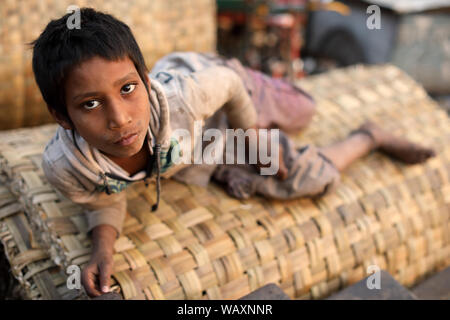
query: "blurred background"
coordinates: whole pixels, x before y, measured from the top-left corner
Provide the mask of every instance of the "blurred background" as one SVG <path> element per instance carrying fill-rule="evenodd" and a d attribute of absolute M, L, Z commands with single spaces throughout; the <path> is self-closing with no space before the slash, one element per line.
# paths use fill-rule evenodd
<path fill-rule="evenodd" d="M 48 1 L 28 0 L 1 0 L 0 9 L 0 130 L 37 125 L 52 122 L 34 80 L 31 67 L 32 50 L 26 45 L 38 36 L 48 22 L 65 14 L 69 5 L 90 6 L 113 14 L 130 26 L 141 48 L 149 68 L 162 56 L 173 51 L 216 51 L 225 56 L 238 58 L 246 65 L 275 77 L 293 80 L 332 69 L 359 63 L 368 64 L 392 63 L 400 67 L 422 84 L 425 88 L 443 107 L 450 108 L 450 0 L 343 0 L 339 1 L 311 0 L 136 0 L 130 1 L 72 0 Z M 381 28 L 370 30 L 366 23 L 368 18 L 367 7 L 375 3 L 380 7 Z"/>
<path fill-rule="evenodd" d="M 423 85 L 427 91 L 450 111 L 450 0 L 352 0 L 330 1 L 286 0 L 217 0 L 218 12 L 218 52 L 228 56 L 236 56 L 247 65 L 265 72 L 275 77 L 285 77 L 292 80 L 336 68 L 360 63 L 365 64 L 391 63 L 401 68 Z M 380 7 L 380 29 L 369 29 L 366 24 L 370 14 L 366 10 L 372 3 Z"/>

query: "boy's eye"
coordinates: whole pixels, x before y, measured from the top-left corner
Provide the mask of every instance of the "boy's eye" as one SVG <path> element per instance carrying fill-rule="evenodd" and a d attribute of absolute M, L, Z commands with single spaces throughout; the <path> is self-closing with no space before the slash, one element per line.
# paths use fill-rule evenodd
<path fill-rule="evenodd" d="M 83 104 L 84 108 L 88 109 L 88 110 L 96 108 L 100 103 L 98 102 L 100 101 L 95 100 L 91 100 L 89 101 L 88 101 Z"/>
<path fill-rule="evenodd" d="M 121 93 L 124 94 L 128 94 L 134 91 L 134 90 L 136 86 L 136 84 L 129 83 L 129 84 L 124 85 L 121 89 Z"/>

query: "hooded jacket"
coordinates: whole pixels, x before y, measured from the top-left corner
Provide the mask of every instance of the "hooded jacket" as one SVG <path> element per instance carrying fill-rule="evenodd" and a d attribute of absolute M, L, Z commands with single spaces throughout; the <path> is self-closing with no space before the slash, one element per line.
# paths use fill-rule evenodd
<path fill-rule="evenodd" d="M 178 148 L 178 142 L 172 135 L 174 129 L 186 129 L 194 136 L 194 122 L 199 120 L 203 123 L 221 111 L 225 114 L 229 125 L 234 128 L 248 129 L 256 124 L 257 114 L 251 99 L 241 79 L 234 70 L 223 65 L 223 60 L 213 54 L 183 53 L 177 52 L 168 55 L 159 60 L 149 74 L 151 85 L 149 95 L 151 114 L 148 130 L 147 141 L 154 163 L 149 163 L 148 168 L 131 176 L 123 169 L 85 141 L 75 130 L 66 130 L 59 126 L 55 134 L 46 146 L 43 156 L 42 167 L 49 182 L 64 196 L 85 207 L 89 233 L 98 225 L 105 224 L 113 226 L 117 231 L 117 236 L 121 233 L 126 212 L 126 193 L 122 191 L 132 182 L 141 180 L 157 182 L 158 202 L 160 190 L 159 179 L 175 176 L 189 165 L 181 163 L 176 165 L 169 155 L 173 155 L 173 148 Z M 211 169 L 206 171 L 206 182 L 212 173 Z M 180 180 L 186 179 L 180 174 Z"/>

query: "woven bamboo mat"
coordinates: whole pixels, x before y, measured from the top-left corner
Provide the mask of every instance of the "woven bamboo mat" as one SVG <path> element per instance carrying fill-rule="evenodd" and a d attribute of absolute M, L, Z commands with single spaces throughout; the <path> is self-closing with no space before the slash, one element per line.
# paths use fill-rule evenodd
<path fill-rule="evenodd" d="M 357 66 L 308 78 L 300 83 L 318 101 L 318 112 L 309 128 L 293 138 L 299 146 L 310 141 L 321 147 L 342 138 L 366 119 L 372 119 L 397 134 L 406 135 L 414 141 L 431 145 L 438 151 L 438 156 L 422 165 L 406 166 L 375 152 L 353 165 L 342 177 L 342 182 L 335 193 L 317 200 L 303 199 L 288 201 L 271 201 L 258 197 L 243 201 L 229 198 L 221 188 L 213 184 L 206 188 L 184 185 L 171 180 L 163 180 L 161 204 L 157 212 L 149 212 L 155 200 L 155 189 L 137 182 L 127 189 L 128 211 L 122 236 L 115 243 L 113 290 L 120 292 L 127 299 L 236 299 L 268 283 L 277 283 L 291 298 L 300 299 L 322 298 L 367 276 L 367 267 L 374 265 L 386 270 L 404 285 L 411 286 L 426 276 L 450 265 L 450 122 L 445 112 L 427 96 L 423 89 L 397 68 L 390 66 L 366 67 Z M 86 222 L 81 208 L 62 197 L 49 186 L 40 167 L 41 146 L 50 138 L 52 127 L 42 127 L 0 137 L 0 164 L 2 172 L 8 176 L 10 189 L 18 196 L 33 225 L 40 230 L 40 238 L 57 264 L 66 267 L 72 264 L 82 266 L 89 260 L 90 240 L 86 236 Z"/>
<path fill-rule="evenodd" d="M 62 299 L 69 300 L 86 298 L 82 290 L 69 290 L 66 285 L 67 277 L 60 267 L 53 262 L 48 251 L 38 243 L 30 225 L 27 217 L 23 211 L 21 205 L 5 185 L 0 185 L 0 241 L 4 248 L 7 259 L 9 261 L 11 274 L 18 280 L 19 294 L 23 299 Z"/>

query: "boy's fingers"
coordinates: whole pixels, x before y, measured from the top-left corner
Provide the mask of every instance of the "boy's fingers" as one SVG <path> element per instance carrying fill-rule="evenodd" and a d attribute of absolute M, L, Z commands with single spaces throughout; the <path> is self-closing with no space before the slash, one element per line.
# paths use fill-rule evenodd
<path fill-rule="evenodd" d="M 99 296 L 102 294 L 99 290 L 97 290 L 95 283 L 96 282 L 95 280 L 97 276 L 93 273 L 88 273 L 84 281 L 83 285 L 87 293 L 90 297 L 94 297 Z"/>
<path fill-rule="evenodd" d="M 277 173 L 277 178 L 281 180 L 285 180 L 286 179 L 288 175 L 288 171 L 285 164 L 283 154 L 283 148 L 280 144 L 279 151 L 279 169 Z"/>
<path fill-rule="evenodd" d="M 85 290 L 90 297 L 96 297 L 102 294 L 101 293 L 96 289 L 96 285 L 95 285 L 97 277 L 96 266 L 94 265 L 88 265 L 83 271 L 81 275 L 81 281 Z"/>
<path fill-rule="evenodd" d="M 286 169 L 284 168 L 280 168 L 277 174 L 277 178 L 280 180 L 286 180 L 288 174 Z"/>
<path fill-rule="evenodd" d="M 112 263 L 103 263 L 100 267 L 99 281 L 100 283 L 100 289 L 102 293 L 106 293 L 109 292 L 110 278 L 112 271 Z"/>

